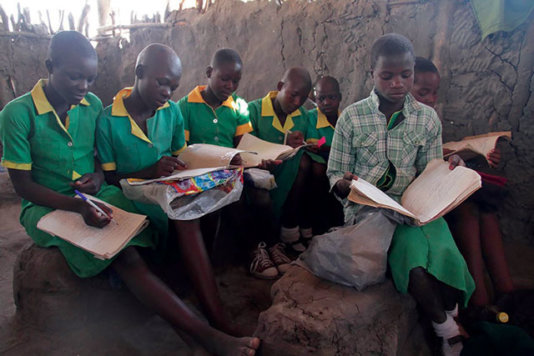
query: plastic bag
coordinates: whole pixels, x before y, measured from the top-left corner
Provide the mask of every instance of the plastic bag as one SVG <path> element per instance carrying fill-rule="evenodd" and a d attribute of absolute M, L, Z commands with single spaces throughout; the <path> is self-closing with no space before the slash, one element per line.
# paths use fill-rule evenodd
<path fill-rule="evenodd" d="M 240 198 L 243 189 L 242 174 L 242 169 L 236 169 L 232 170 L 216 171 L 202 176 L 191 178 L 191 184 L 182 184 L 186 182 L 180 182 L 180 187 L 172 182 L 167 183 L 152 183 L 144 185 L 131 185 L 124 179 L 120 181 L 121 186 L 124 194 L 128 199 L 150 204 L 158 204 L 171 220 L 191 220 L 196 219 L 219 209 L 236 201 Z M 202 182 L 207 183 L 201 187 Z M 185 185 L 189 189 L 183 189 Z"/>
<path fill-rule="evenodd" d="M 249 168 L 244 171 L 244 179 L 247 185 L 249 184 L 254 187 L 260 189 L 271 190 L 277 187 L 274 175 L 273 175 L 268 171 L 263 169 L 255 168 Z"/>
<path fill-rule="evenodd" d="M 396 225 L 396 223 L 388 218 L 383 209 L 363 207 L 357 215 L 357 222 L 353 225 L 341 227 L 325 234 L 314 237 L 309 247 L 297 260 L 297 264 L 301 265 L 317 276 L 324 279 L 361 290 L 370 285 L 384 281 L 387 264 L 387 254 Z"/>

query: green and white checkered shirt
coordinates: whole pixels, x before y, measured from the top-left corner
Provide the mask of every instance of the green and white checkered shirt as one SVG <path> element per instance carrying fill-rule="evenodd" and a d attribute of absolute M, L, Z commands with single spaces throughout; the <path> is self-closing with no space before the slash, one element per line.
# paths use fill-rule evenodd
<path fill-rule="evenodd" d="M 429 161 L 435 158 L 442 158 L 441 122 L 433 109 L 416 101 L 410 93 L 406 97 L 402 112 L 404 119 L 390 130 L 387 129 L 387 120 L 384 114 L 379 111 L 379 99 L 373 88 L 369 97 L 351 105 L 343 111 L 336 125 L 328 163 L 327 174 L 332 187 L 346 172 L 350 172 L 375 185 L 386 172 L 391 161 L 396 170 L 396 177 L 391 187 L 385 192 L 398 201 L 404 191 L 417 175 L 423 171 Z M 360 207 L 344 198 L 345 223 L 350 223 Z"/>

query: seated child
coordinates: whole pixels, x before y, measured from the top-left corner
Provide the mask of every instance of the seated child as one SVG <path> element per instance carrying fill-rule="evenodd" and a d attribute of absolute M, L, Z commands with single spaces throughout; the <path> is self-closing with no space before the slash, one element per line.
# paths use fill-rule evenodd
<path fill-rule="evenodd" d="M 253 131 L 249 121 L 247 105 L 245 101 L 234 94 L 239 84 L 243 64 L 239 55 L 235 50 L 226 48 L 216 51 L 206 71 L 208 82 L 206 86 L 197 86 L 189 94 L 178 101 L 184 119 L 186 140 L 189 144 L 204 143 L 227 147 L 236 147 L 243 134 Z"/>
<path fill-rule="evenodd" d="M 325 141 L 320 147 L 313 147 L 309 150 L 316 152 L 324 158 L 325 162 L 312 161 L 313 187 L 313 191 L 316 197 L 315 207 L 313 211 L 314 231 L 324 232 L 333 226 L 338 226 L 343 224 L 343 215 L 342 208 L 335 198 L 330 194 L 328 180 L 326 174 L 326 164 L 327 163 L 335 127 L 339 114 L 339 107 L 342 97 L 339 87 L 338 81 L 334 77 L 327 76 L 319 79 L 315 87 L 315 95 L 317 106 L 315 109 L 308 111 L 309 123 L 307 134 L 307 143 L 316 143 L 324 137 Z"/>
<path fill-rule="evenodd" d="M 269 92 L 266 96 L 249 103 L 250 120 L 254 130 L 252 134 L 266 141 L 297 147 L 304 144 L 305 136 L 308 126 L 308 119 L 307 112 L 301 107 L 305 101 L 311 89 L 311 79 L 307 69 L 296 67 L 286 71 L 277 87 L 278 91 Z M 261 168 L 270 170 L 274 175 L 278 187 L 270 191 L 270 196 L 260 197 L 265 202 L 272 201 L 274 213 L 280 217 L 281 226 L 280 241 L 290 245 L 295 251 L 302 252 L 305 248 L 301 241 L 301 236 L 309 240 L 312 236 L 310 216 L 308 211 L 310 204 L 305 204 L 305 198 L 308 188 L 309 174 L 311 166 L 311 158 L 301 150 L 296 156 L 289 160 L 283 162 L 270 160 L 262 162 Z M 287 258 L 283 258 L 281 267 L 280 263 L 273 263 L 269 259 L 269 254 L 258 246 L 250 271 L 255 275 L 260 275 L 263 270 L 271 269 L 276 264 L 282 274 L 287 268 Z M 284 245 L 276 244 L 278 251 L 273 254 L 279 257 L 279 252 L 283 252 Z M 276 241 L 267 241 L 273 243 Z"/>
<path fill-rule="evenodd" d="M 362 178 L 378 187 L 397 201 L 406 188 L 425 167 L 430 160 L 442 157 L 441 124 L 434 110 L 417 102 L 409 93 L 413 85 L 414 53 L 412 43 L 403 36 L 396 34 L 387 34 L 374 41 L 371 52 L 371 70 L 374 86 L 369 97 L 351 105 L 344 110 L 337 123 L 331 148 L 327 171 L 333 191 L 344 201 L 345 220 L 347 224 L 353 223 L 360 206 L 347 200 L 352 179 Z M 442 350 L 445 355 L 459 355 L 462 346 L 459 327 L 454 319 L 456 300 L 460 291 L 465 305 L 474 289 L 474 284 L 464 260 L 455 245 L 444 219 L 439 219 L 420 227 L 403 224 L 397 226 L 389 252 L 389 263 L 394 282 L 398 290 L 403 293 L 409 292 L 416 300 L 425 314 L 431 321 L 437 335 L 443 339 Z M 451 161 L 451 169 L 455 166 L 456 157 Z"/>
<path fill-rule="evenodd" d="M 115 97 L 113 104 L 106 108 L 97 123 L 97 150 L 107 181 L 114 185 L 122 178 L 154 178 L 171 175 L 174 170 L 187 168 L 176 156 L 185 147 L 184 124 L 178 105 L 170 100 L 173 92 L 178 87 L 182 72 L 181 62 L 176 54 L 170 47 L 160 44 L 151 44 L 141 51 L 138 56 L 135 71 L 135 80 L 133 88 L 122 89 Z M 228 332 L 231 330 L 224 315 L 215 279 L 204 243 L 198 220 L 184 221 L 172 219 L 183 261 L 210 321 L 218 328 Z M 160 231 L 167 228 L 167 217 L 159 205 L 134 203 L 142 212 L 148 215 L 154 224 L 161 224 Z"/>
<path fill-rule="evenodd" d="M 81 214 L 87 224 L 97 227 L 103 227 L 110 223 L 110 219 L 79 199 L 74 199 L 74 189 L 93 195 L 120 208 L 134 212 L 135 208 L 116 187 L 106 185 L 102 174 L 94 158 L 95 129 L 96 121 L 102 110 L 101 100 L 87 91 L 97 75 L 97 55 L 89 41 L 75 30 L 56 33 L 50 42 L 46 66 L 49 73 L 48 80 L 40 80 L 32 91 L 8 103 L 0 114 L 0 135 L 3 146 L 2 166 L 7 167 L 16 192 L 23 198 L 20 221 L 36 244 L 42 247 L 58 247 L 72 271 L 82 278 L 94 276 L 111 265 L 134 295 L 168 321 L 176 330 L 188 335 L 196 343 L 213 353 L 220 354 L 254 354 L 259 342 L 257 338 L 234 338 L 215 329 L 191 312 L 179 298 L 157 277 L 152 273 L 141 257 L 136 247 L 155 247 L 156 243 L 152 229 L 148 228 L 138 235 L 114 258 L 107 260 L 96 259 L 93 255 L 56 237 L 37 229 L 36 225 L 40 218 L 54 209 L 63 209 Z M 112 210 L 100 204 L 106 213 L 112 214 Z"/>
<path fill-rule="evenodd" d="M 484 187 L 446 216 L 460 250 L 465 258 L 470 271 L 475 281 L 476 288 L 470 300 L 470 304 L 474 306 L 483 306 L 491 303 L 490 296 L 485 284 L 484 271 L 484 265 L 486 265 L 498 297 L 514 291 L 514 287 L 504 253 L 502 238 L 496 213 L 497 206 L 487 197 L 493 193 L 489 190 L 483 180 Z M 431 107 L 435 107 L 437 100 L 437 94 L 440 82 L 440 78 L 438 70 L 432 62 L 422 57 L 417 57 L 415 63 L 415 75 L 412 93 L 417 100 Z M 497 148 L 489 152 L 487 157 L 491 167 L 497 167 L 500 161 L 500 150 Z"/>

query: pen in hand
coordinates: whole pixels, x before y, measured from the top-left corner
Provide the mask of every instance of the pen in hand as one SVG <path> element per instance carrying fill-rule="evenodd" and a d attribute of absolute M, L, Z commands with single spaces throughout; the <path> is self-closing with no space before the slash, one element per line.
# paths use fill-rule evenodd
<path fill-rule="evenodd" d="M 110 221 L 112 221 L 118 225 L 118 222 L 116 221 L 97 205 L 89 199 L 83 194 L 77 190 L 74 190 L 74 191 L 83 201 L 87 203 L 92 207 L 94 208 L 100 213 L 104 216 L 110 219 Z"/>

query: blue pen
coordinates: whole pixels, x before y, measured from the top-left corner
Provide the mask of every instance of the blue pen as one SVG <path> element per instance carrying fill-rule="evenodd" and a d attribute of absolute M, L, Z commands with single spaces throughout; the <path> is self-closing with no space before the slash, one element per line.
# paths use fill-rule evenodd
<path fill-rule="evenodd" d="M 87 203 L 94 208 L 103 215 L 113 221 L 117 224 L 119 224 L 114 220 L 105 212 L 97 205 L 80 192 L 78 190 L 74 190 L 74 191 L 83 201 Z"/>

